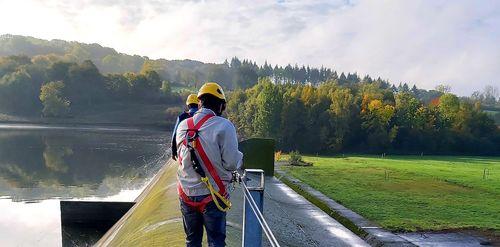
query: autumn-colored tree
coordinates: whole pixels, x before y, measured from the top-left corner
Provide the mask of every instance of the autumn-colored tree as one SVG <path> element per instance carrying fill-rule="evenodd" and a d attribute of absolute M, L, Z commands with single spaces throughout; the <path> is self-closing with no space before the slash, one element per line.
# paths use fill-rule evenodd
<path fill-rule="evenodd" d="M 355 98 L 350 89 L 346 88 L 339 88 L 331 93 L 330 96 L 331 103 L 329 109 L 329 113 L 331 114 L 330 121 L 331 130 L 330 132 L 331 136 L 327 142 L 330 148 L 335 151 L 340 151 L 346 147 L 350 142 L 352 138 L 352 133 L 358 130 L 356 129 L 359 108 L 357 107 Z"/>
<path fill-rule="evenodd" d="M 449 93 L 445 93 L 440 97 L 439 102 L 439 109 L 444 119 L 451 123 L 455 120 L 456 115 L 460 107 L 460 103 L 459 98 L 455 95 Z"/>
<path fill-rule="evenodd" d="M 65 85 L 62 81 L 57 81 L 53 82 L 49 82 L 43 85 L 41 89 L 40 96 L 40 100 L 44 106 L 42 111 L 44 116 L 49 117 L 63 117 L 69 114 L 70 106 L 70 101 L 66 99 L 63 92 Z"/>

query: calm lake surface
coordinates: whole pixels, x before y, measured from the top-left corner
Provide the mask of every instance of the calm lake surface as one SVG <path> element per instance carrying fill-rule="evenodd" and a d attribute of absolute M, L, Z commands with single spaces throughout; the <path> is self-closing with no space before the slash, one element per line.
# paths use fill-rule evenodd
<path fill-rule="evenodd" d="M 59 200 L 115 201 L 133 201 L 140 193 L 142 189 L 165 161 L 170 134 L 160 131 L 106 127 L 78 127 L 0 124 L 0 246 L 62 246 Z"/>

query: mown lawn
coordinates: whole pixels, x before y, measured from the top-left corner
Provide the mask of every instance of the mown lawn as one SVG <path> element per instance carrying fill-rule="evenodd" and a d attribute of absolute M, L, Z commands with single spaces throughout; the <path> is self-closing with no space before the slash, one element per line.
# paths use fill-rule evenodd
<path fill-rule="evenodd" d="M 388 156 L 384 158 L 369 156 L 329 157 L 311 157 L 305 156 L 303 160 L 314 163 L 314 167 L 294 167 L 286 166 L 282 168 L 292 175 L 356 212 L 390 230 L 404 231 L 456 229 L 466 228 L 486 230 L 492 230 L 496 233 L 500 233 L 500 157 L 454 157 L 432 156 Z M 483 178 L 484 168 L 487 176 Z"/>

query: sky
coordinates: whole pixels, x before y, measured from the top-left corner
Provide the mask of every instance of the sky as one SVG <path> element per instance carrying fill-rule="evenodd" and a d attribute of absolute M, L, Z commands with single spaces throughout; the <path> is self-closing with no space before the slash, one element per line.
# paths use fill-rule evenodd
<path fill-rule="evenodd" d="M 395 84 L 402 82 L 431 90 L 438 84 L 449 84 L 455 94 L 467 95 L 488 85 L 500 87 L 500 81 L 496 75 L 500 70 L 500 1 L 474 0 L 414 0 L 410 1 L 390 0 L 296 0 L 267 1 L 263 0 L 216 0 L 210 1 L 162 0 L 0 0 L 0 33 L 25 35 L 46 39 L 60 39 L 99 44 L 115 48 L 119 52 L 142 55 L 152 58 L 179 59 L 189 59 L 220 63 L 234 56 L 254 60 L 261 64 L 265 62 L 283 65 L 292 64 L 330 67 L 338 71 L 351 72 L 386 79 Z"/>

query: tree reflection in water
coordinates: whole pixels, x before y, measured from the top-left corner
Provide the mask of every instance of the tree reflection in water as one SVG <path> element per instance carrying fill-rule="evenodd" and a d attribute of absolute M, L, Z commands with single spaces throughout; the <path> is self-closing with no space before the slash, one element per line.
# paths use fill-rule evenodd
<path fill-rule="evenodd" d="M 136 189 L 142 186 L 147 178 L 155 172 L 165 159 L 165 153 L 168 134 L 163 132 L 154 131 L 112 132 L 103 132 L 60 130 L 0 130 L 0 198 L 10 198 L 15 201 L 34 201 L 52 198 L 106 197 L 117 194 L 124 189 Z"/>
<path fill-rule="evenodd" d="M 68 166 L 65 162 L 65 157 L 73 155 L 73 151 L 71 147 L 58 144 L 56 139 L 44 138 L 45 149 L 43 153 L 44 163 L 46 167 L 50 170 L 57 172 L 66 173 L 68 170 Z"/>

